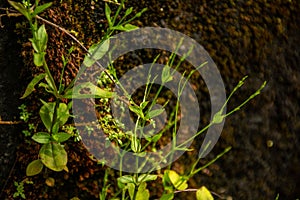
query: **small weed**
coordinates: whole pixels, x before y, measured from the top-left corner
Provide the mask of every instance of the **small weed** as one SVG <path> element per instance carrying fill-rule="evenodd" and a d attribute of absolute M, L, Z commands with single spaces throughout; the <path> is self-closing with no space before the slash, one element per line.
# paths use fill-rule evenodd
<path fill-rule="evenodd" d="M 27 108 L 25 104 L 23 104 L 18 107 L 18 108 L 20 111 L 20 119 L 25 122 L 28 122 L 29 119 L 32 114 L 28 112 Z"/>
<path fill-rule="evenodd" d="M 29 184 L 33 184 L 33 182 L 31 181 L 29 181 L 25 179 L 26 180 L 24 180 L 20 182 L 14 181 L 14 186 L 16 187 L 16 191 L 13 195 L 13 198 L 20 197 L 23 199 L 26 199 L 26 197 L 24 193 L 25 192 L 24 189 L 24 183 Z"/>

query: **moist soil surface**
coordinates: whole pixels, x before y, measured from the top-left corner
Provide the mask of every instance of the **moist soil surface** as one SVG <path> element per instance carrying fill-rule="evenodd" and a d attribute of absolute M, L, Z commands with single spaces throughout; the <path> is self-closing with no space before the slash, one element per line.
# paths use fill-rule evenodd
<path fill-rule="evenodd" d="M 220 139 L 211 153 L 201 161 L 204 165 L 230 145 L 232 150 L 188 182 L 191 188 L 198 188 L 204 185 L 217 194 L 216 199 L 274 199 L 278 193 L 281 199 L 300 199 L 300 154 L 300 118 L 299 114 L 300 86 L 300 75 L 299 71 L 300 59 L 300 3 L 294 0 L 281 0 L 267 1 L 263 0 L 233 1 L 206 1 L 184 0 L 166 1 L 150 0 L 148 1 L 129 1 L 125 7 L 133 6 L 135 12 L 147 7 L 148 11 L 132 23 L 141 27 L 151 26 L 169 28 L 185 34 L 194 39 L 206 49 L 220 70 L 228 95 L 243 76 L 249 76 L 244 86 L 232 99 L 226 109 L 231 110 L 257 89 L 266 80 L 267 84 L 263 92 L 240 111 L 227 118 Z M 41 174 L 27 178 L 25 174 L 27 164 L 36 159 L 40 146 L 22 134 L 21 130 L 26 129 L 24 124 L 0 125 L 0 163 L 1 167 L 0 176 L 1 193 L 0 199 L 12 199 L 16 189 L 14 182 L 24 182 L 24 193 L 27 199 L 70 199 L 74 197 L 81 199 L 97 199 L 102 186 L 105 168 L 95 162 L 81 142 L 67 141 L 65 145 L 68 155 L 68 172 L 55 172 L 45 169 Z M 31 78 L 42 70 L 34 67 L 32 60 L 32 48 L 28 40 L 30 31 L 24 17 L 15 18 L 3 16 L 1 20 L 4 27 L 0 29 L 0 64 L 1 68 L 0 79 L 0 113 L 2 121 L 19 121 L 17 107 L 24 102 L 34 116 L 38 116 L 38 110 L 41 105 L 39 99 L 51 100 L 51 96 L 47 95 L 40 89 L 25 100 L 19 100 Z M 55 1 L 53 6 L 40 15 L 50 21 L 73 32 L 79 40 L 87 47 L 100 40 L 107 23 L 104 13 L 104 1 L 75 0 L 71 1 Z M 46 25 L 49 38 L 47 54 L 47 62 L 57 81 L 62 67 L 61 58 L 71 46 L 75 46 L 63 79 L 67 85 L 76 74 L 83 60 L 85 52 L 63 32 L 51 26 Z M 188 169 L 186 163 L 194 159 L 187 153 L 171 166 L 175 171 L 182 172 Z M 150 185 L 151 199 L 158 199 L 163 187 L 159 181 Z M 200 104 L 202 121 L 207 122 L 210 104 L 204 101 Z M 135 56 L 126 61 L 120 62 L 120 70 L 139 64 Z M 176 194 L 175 199 L 195 199 L 193 192 Z M 54 186 L 44 183 L 51 176 L 55 181 Z M 108 194 L 113 194 L 116 183 L 112 181 Z M 195 148 L 199 148 L 201 143 L 200 139 L 193 144 Z M 138 53 L 138 58 L 142 60 L 147 56 Z M 38 119 L 30 119 L 35 123 L 41 123 Z M 199 88 L 206 86 L 199 81 Z M 117 172 L 112 172 L 109 176 L 114 177 Z M 114 13 L 117 7 L 111 4 Z M 199 93 L 205 93 L 205 89 L 200 89 Z M 34 184 L 26 184 L 30 180 Z M 3 7 L 9 6 L 4 2 Z"/>

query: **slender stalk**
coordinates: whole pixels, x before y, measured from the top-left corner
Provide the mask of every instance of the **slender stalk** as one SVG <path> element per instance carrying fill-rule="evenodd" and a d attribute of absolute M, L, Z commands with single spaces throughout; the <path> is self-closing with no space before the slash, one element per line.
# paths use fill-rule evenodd
<path fill-rule="evenodd" d="M 100 196 L 100 200 L 105 200 L 107 193 L 106 188 L 107 190 L 108 184 L 107 186 L 108 179 L 108 175 L 109 169 L 108 167 L 105 171 L 105 174 L 103 180 L 103 185 Z"/>
<path fill-rule="evenodd" d="M 84 45 L 74 36 L 65 29 L 45 19 L 37 15 L 35 17 L 40 20 L 47 24 L 52 26 L 60 30 L 66 34 L 70 37 L 83 48 L 83 49 L 89 56 L 93 56 L 92 55 Z M 94 62 L 101 68 L 101 70 L 105 72 L 107 76 L 111 79 L 113 83 L 115 83 L 113 79 L 106 69 L 97 61 Z"/>
<path fill-rule="evenodd" d="M 65 29 L 45 19 L 37 15 L 35 17 L 40 20 L 47 24 L 52 26 L 60 30 L 66 34 L 70 37 L 77 43 L 87 52 L 88 52 L 88 49 L 74 36 Z"/>
<path fill-rule="evenodd" d="M 122 0 L 121 3 L 121 5 L 119 5 L 117 10 L 112 21 L 112 27 L 115 23 L 117 18 L 118 17 L 121 10 L 124 5 L 124 4 L 126 0 Z"/>
<path fill-rule="evenodd" d="M 191 171 L 190 175 L 188 176 L 191 177 L 196 174 L 200 171 L 206 168 L 215 162 L 220 158 L 226 153 L 231 150 L 232 147 L 230 146 L 231 147 L 227 147 L 223 152 L 219 154 L 212 160 L 203 166 L 195 170 Z"/>

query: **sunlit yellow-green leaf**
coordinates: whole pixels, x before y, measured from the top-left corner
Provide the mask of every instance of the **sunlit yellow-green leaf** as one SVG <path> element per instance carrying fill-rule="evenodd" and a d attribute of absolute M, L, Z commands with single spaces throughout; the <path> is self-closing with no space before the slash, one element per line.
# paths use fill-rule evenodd
<path fill-rule="evenodd" d="M 118 178 L 118 182 L 125 184 L 129 183 L 133 183 L 134 181 L 132 176 L 130 175 L 124 175 Z"/>
<path fill-rule="evenodd" d="M 64 132 L 60 132 L 58 133 L 54 133 L 52 134 L 52 138 L 56 141 L 60 143 L 63 142 L 67 141 L 72 135 Z"/>
<path fill-rule="evenodd" d="M 140 184 L 138 188 L 138 191 L 137 191 L 135 200 L 148 200 L 150 196 L 149 190 L 145 187 L 147 187 L 147 184 L 144 182 Z M 133 198 L 135 186 L 133 183 L 129 183 L 128 185 L 128 189 L 129 195 L 131 200 L 133 200 Z"/>
<path fill-rule="evenodd" d="M 41 160 L 44 165 L 50 169 L 54 171 L 63 171 L 67 163 L 67 154 L 64 148 L 60 144 L 53 142 L 49 142 L 51 143 L 44 144 L 41 148 L 39 154 Z"/>
<path fill-rule="evenodd" d="M 45 25 L 41 25 L 38 30 L 36 36 L 37 37 L 36 40 L 38 41 L 39 45 L 38 44 L 39 48 L 39 52 L 40 50 L 39 54 L 40 53 L 44 52 L 46 49 L 47 45 L 48 37 L 45 27 Z"/>
<path fill-rule="evenodd" d="M 43 167 L 43 162 L 42 164 L 41 160 L 37 159 L 39 160 L 35 160 L 28 164 L 28 165 L 26 169 L 26 176 L 33 176 L 38 174 L 42 171 Z"/>
<path fill-rule="evenodd" d="M 208 189 L 204 186 L 201 187 L 201 188 L 197 190 L 196 195 L 196 199 L 199 200 L 214 200 L 213 196 L 212 195 Z"/>
<path fill-rule="evenodd" d="M 53 124 L 52 120 L 53 120 L 54 111 L 56 103 L 54 102 L 46 102 L 42 100 L 41 100 L 44 105 L 41 108 L 39 113 L 42 120 L 44 124 L 48 131 L 49 133 L 51 129 L 51 126 L 52 128 L 52 130 L 57 130 L 52 132 L 54 132 L 54 134 L 58 129 L 58 128 L 66 123 L 70 115 L 68 108 L 68 106 L 64 103 L 59 103 L 59 105 L 57 108 L 57 115 L 55 123 L 53 127 L 52 126 L 52 124 Z M 56 129 L 53 128 L 55 127 Z"/>
<path fill-rule="evenodd" d="M 174 197 L 174 193 L 169 193 L 167 194 L 163 194 L 160 199 L 161 200 L 172 200 Z"/>
<path fill-rule="evenodd" d="M 49 133 L 45 132 L 39 132 L 35 134 L 32 136 L 32 138 L 33 140 L 41 144 L 45 144 L 50 142 L 51 137 Z"/>
<path fill-rule="evenodd" d="M 176 172 L 172 170 L 168 170 L 167 172 L 170 180 L 174 187 L 178 190 L 185 190 L 188 186 L 187 182 L 184 178 L 184 177 L 181 176 Z"/>
<path fill-rule="evenodd" d="M 41 53 L 35 53 L 33 54 L 34 56 L 33 60 L 35 65 L 38 67 L 42 66 L 43 65 L 45 53 L 43 52 L 39 52 Z"/>

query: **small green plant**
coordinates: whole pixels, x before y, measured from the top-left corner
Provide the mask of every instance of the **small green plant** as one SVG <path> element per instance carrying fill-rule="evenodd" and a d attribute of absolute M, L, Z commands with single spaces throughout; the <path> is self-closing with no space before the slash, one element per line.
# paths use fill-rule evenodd
<path fill-rule="evenodd" d="M 31 43 L 34 50 L 33 56 L 33 60 L 36 67 L 43 67 L 44 72 L 34 77 L 27 87 L 21 99 L 23 99 L 30 95 L 35 89 L 36 84 L 55 97 L 54 103 L 41 100 L 43 105 L 40 109 L 39 114 L 45 128 L 45 131 L 36 132 L 32 137 L 33 140 L 43 145 L 42 146 L 39 152 L 39 159 L 32 161 L 28 166 L 26 170 L 27 176 L 32 176 L 41 172 L 44 165 L 52 170 L 57 171 L 67 170 L 67 154 L 62 143 L 68 140 L 72 135 L 62 129 L 71 116 L 69 111 L 72 107 L 72 101 L 68 104 L 62 102 L 62 99 L 83 98 L 88 98 L 92 97 L 101 98 L 110 98 L 113 93 L 103 89 L 89 82 L 83 83 L 75 87 L 74 86 L 75 79 L 67 86 L 63 85 L 62 81 L 65 67 L 69 60 L 62 55 L 63 67 L 58 87 L 49 69 L 45 59 L 47 46 L 48 36 L 44 25 L 39 26 L 36 18 L 38 14 L 50 7 L 53 3 L 47 3 L 40 6 L 38 0 L 35 3 L 34 7 L 32 7 L 29 1 L 24 0 L 22 3 L 12 1 L 8 1 L 12 6 L 26 17 L 29 23 L 32 34 Z M 117 23 L 117 18 L 124 5 L 125 0 L 123 0 L 120 5 L 115 15 L 111 18 L 111 11 L 108 5 L 105 6 L 105 13 L 109 23 L 109 27 L 104 36 L 104 39 L 109 38 L 115 30 L 128 31 L 138 28 L 135 26 L 130 24 L 130 22 L 141 15 L 146 9 L 137 14 L 133 17 L 127 20 L 126 19 L 132 12 L 133 8 L 127 9 L 125 14 Z M 99 45 L 90 46 L 89 56 L 85 56 L 84 63 L 87 67 L 91 66 L 95 61 L 89 57 L 95 52 L 95 48 Z M 22 119 L 26 122 L 28 121 L 29 115 L 26 111 L 26 107 L 24 106 L 20 106 Z M 93 94 L 82 94 L 81 90 L 88 89 L 96 92 Z M 97 53 L 95 59 L 101 58 L 105 52 Z M 27 136 L 31 135 L 29 131 L 22 132 Z M 100 43 L 103 48 L 107 44 Z M 78 135 L 76 140 L 81 139 Z M 73 51 L 69 50 L 69 54 Z"/>
<path fill-rule="evenodd" d="M 74 142 L 78 142 L 81 141 L 82 138 L 81 137 L 78 131 L 75 126 L 71 125 L 64 125 L 66 126 L 62 126 L 62 130 L 67 133 L 71 135 L 74 139 Z"/>
<path fill-rule="evenodd" d="M 24 184 L 25 183 L 21 182 L 20 183 L 15 181 L 14 183 L 14 187 L 15 186 L 17 191 L 13 194 L 13 196 L 14 198 L 19 197 L 24 198 L 22 199 L 26 199 L 26 197 L 24 193 Z"/>
<path fill-rule="evenodd" d="M 148 78 L 142 98 L 137 101 L 127 93 L 118 79 L 112 62 L 106 71 L 104 68 L 97 84 L 86 82 L 75 85 L 76 79 L 72 80 L 68 86 L 63 84 L 64 71 L 68 61 L 68 56 L 62 56 L 63 66 L 60 79 L 56 84 L 45 59 L 47 47 L 48 36 L 44 25 L 38 25 L 37 15 L 49 7 L 51 3 L 40 5 L 36 0 L 33 8 L 28 1 L 24 0 L 23 3 L 8 1 L 12 6 L 26 17 L 29 22 L 32 34 L 31 43 L 34 50 L 33 60 L 36 67 L 42 67 L 44 72 L 34 77 L 21 98 L 24 99 L 34 91 L 37 86 L 53 96 L 55 100 L 47 101 L 41 99 L 42 105 L 39 111 L 39 116 L 43 124 L 43 128 L 37 131 L 33 124 L 28 130 L 34 130 L 33 140 L 42 145 L 37 159 L 28 164 L 26 171 L 26 176 L 32 176 L 40 173 L 44 166 L 55 171 L 68 171 L 67 165 L 68 157 L 63 143 L 73 136 L 75 141 L 82 139 L 74 126 L 66 123 L 73 117 L 70 111 L 72 107 L 72 99 L 97 98 L 100 105 L 95 105 L 103 116 L 99 121 L 109 140 L 114 142 L 116 151 L 120 148 L 143 158 L 150 149 L 155 152 L 158 141 L 168 133 L 173 139 L 170 151 L 165 155 L 158 154 L 162 162 L 173 157 L 177 151 L 193 151 L 184 146 L 212 126 L 220 123 L 228 116 L 237 111 L 248 102 L 259 94 L 264 87 L 266 82 L 255 92 L 241 104 L 225 115 L 224 109 L 231 97 L 244 83 L 246 77 L 241 80 L 234 89 L 222 107 L 213 117 L 210 123 L 186 141 L 180 144 L 176 144 L 176 134 L 179 121 L 178 116 L 180 111 L 179 100 L 182 96 L 187 83 L 196 70 L 206 65 L 206 61 L 191 72 L 184 71 L 185 79 L 180 79 L 178 86 L 178 99 L 169 114 L 169 120 L 166 127 L 155 135 L 143 133 L 140 127 L 147 125 L 156 126 L 155 118 L 163 114 L 169 104 L 168 100 L 158 108 L 154 106 L 163 90 L 164 85 L 174 79 L 174 74 L 184 60 L 187 54 L 175 65 L 175 61 L 176 52 L 172 53 L 160 76 L 151 77 L 149 70 Z M 214 159 L 203 166 L 199 167 L 200 158 L 196 160 L 188 170 L 181 174 L 172 169 L 172 163 L 167 168 L 153 172 L 141 173 L 144 163 L 134 163 L 140 168 L 134 173 L 123 174 L 122 161 L 120 162 L 119 173 L 116 179 L 118 188 L 112 199 L 149 200 L 151 195 L 147 187 L 148 183 L 161 179 L 164 190 L 160 200 L 173 200 L 176 193 L 194 191 L 197 200 L 212 200 L 213 196 L 205 186 L 195 189 L 189 187 L 188 183 L 189 179 L 214 162 L 232 148 L 228 147 Z M 115 31 L 129 31 L 137 29 L 131 22 L 142 15 L 147 9 L 142 10 L 130 18 L 133 11 L 132 7 L 126 9 L 124 15 L 120 16 L 121 11 L 124 7 L 125 0 L 121 0 L 114 16 L 108 3 L 105 3 L 105 14 L 108 23 L 108 27 L 101 41 L 91 46 L 83 61 L 83 65 L 79 71 L 79 75 L 93 65 L 107 53 L 110 44 L 109 39 Z M 134 116 L 135 126 L 132 130 L 124 132 L 119 128 L 126 125 L 114 119 L 110 113 L 109 99 L 116 98 L 116 102 L 122 110 L 125 101 Z M 99 194 L 100 200 L 107 199 L 107 191 L 110 186 L 109 168 L 105 172 L 102 189 Z M 123 89 L 126 97 L 119 97 L 110 91 L 112 83 Z M 154 86 L 152 82 L 157 78 L 161 78 L 162 83 L 156 91 L 153 98 L 150 94 Z M 30 115 L 26 110 L 26 106 L 20 107 L 22 119 L 27 123 Z M 17 195 L 22 197 L 24 186 L 17 183 Z M 86 129 L 90 134 L 94 131 L 93 127 L 85 125 Z M 92 93 L 85 93 L 86 90 L 93 91 Z M 158 55 L 153 63 L 160 57 Z M 175 70 L 170 70 L 174 65 Z M 105 160 L 100 162 L 105 164 Z"/>
<path fill-rule="evenodd" d="M 20 119 L 26 123 L 28 124 L 28 129 L 24 130 L 22 130 L 22 134 L 23 133 L 25 137 L 29 137 L 33 135 L 32 134 L 36 131 L 36 125 L 32 123 L 30 123 L 28 122 L 30 118 L 31 115 L 32 117 L 32 113 L 28 112 L 27 106 L 24 104 L 23 104 L 18 107 L 18 108 L 20 111 Z"/>
<path fill-rule="evenodd" d="M 26 199 L 26 197 L 24 193 L 25 192 L 24 189 L 24 183 L 29 184 L 33 184 L 33 182 L 31 181 L 29 181 L 25 179 L 26 180 L 24 180 L 20 182 L 14 181 L 14 186 L 16 187 L 16 191 L 13 195 L 13 198 L 19 197 L 23 199 Z"/>
<path fill-rule="evenodd" d="M 165 83 L 166 83 L 172 80 L 174 75 L 174 71 L 170 71 L 169 65 L 174 61 L 175 53 L 168 59 L 169 63 L 164 67 L 161 77 L 162 83 L 156 92 L 155 97 L 151 99 L 152 102 L 148 101 L 151 89 L 153 85 L 150 80 L 151 76 L 149 71 L 148 82 L 146 83 L 144 95 L 140 102 L 136 102 L 128 95 L 129 108 L 136 116 L 135 128 L 130 132 L 124 133 L 125 137 L 119 138 L 122 142 L 118 142 L 119 148 L 121 148 L 128 152 L 132 152 L 142 156 L 146 154 L 148 147 L 155 147 L 157 141 L 161 139 L 166 131 L 170 131 L 173 139 L 172 148 L 161 160 L 165 160 L 169 157 L 172 157 L 176 151 L 192 151 L 189 149 L 184 148 L 184 144 L 192 140 L 213 125 L 221 123 L 226 117 L 237 111 L 248 102 L 259 94 L 264 87 L 266 83 L 265 81 L 261 87 L 242 103 L 234 109 L 226 114 L 223 111 L 228 102 L 232 96 L 238 89 L 244 85 L 245 77 L 238 83 L 222 107 L 214 116 L 212 120 L 208 125 L 186 141 L 179 145 L 177 145 L 175 139 L 177 130 L 176 126 L 178 121 L 177 117 L 179 112 L 179 100 L 177 100 L 176 105 L 173 111 L 170 115 L 169 124 L 163 131 L 153 136 L 145 136 L 146 142 L 141 139 L 138 134 L 143 132 L 138 128 L 140 124 L 143 127 L 146 123 L 155 124 L 154 117 L 161 115 L 164 111 L 168 103 L 168 101 L 158 109 L 153 109 L 153 103 L 157 102 L 159 96 Z M 191 169 L 180 176 L 176 171 L 171 170 L 171 163 L 163 173 L 157 172 L 157 174 L 149 173 L 139 173 L 144 164 L 140 164 L 141 168 L 135 173 L 123 175 L 122 172 L 122 165 L 120 165 L 119 174 L 117 181 L 120 192 L 115 195 L 115 198 L 119 197 L 123 200 L 127 197 L 131 200 L 146 200 L 150 198 L 150 194 L 147 188 L 147 182 L 154 181 L 159 178 L 163 180 L 164 192 L 161 198 L 163 200 L 169 200 L 174 199 L 175 194 L 181 192 L 189 192 L 194 191 L 197 200 L 207 199 L 212 200 L 213 197 L 210 191 L 204 186 L 203 186 L 198 189 L 188 189 L 188 180 L 205 168 L 213 163 L 232 148 L 228 147 L 214 159 L 203 166 L 197 167 L 200 161 L 200 157 L 192 164 Z M 184 87 L 194 71 L 193 70 L 185 81 L 181 80 L 178 86 L 179 90 L 178 95 L 178 99 L 180 99 Z M 118 85 L 119 82 L 116 76 L 113 77 Z M 176 69 L 181 64 L 180 62 L 175 68 Z M 200 67 L 206 66 L 204 62 Z M 101 119 L 102 122 L 107 120 Z M 119 88 L 123 88 L 121 84 Z M 139 163 L 137 159 L 135 163 Z M 158 77 L 151 77 L 154 79 Z"/>
<path fill-rule="evenodd" d="M 18 108 L 20 111 L 20 119 L 24 121 L 24 122 L 28 122 L 29 119 L 31 115 L 31 113 L 29 113 L 25 104 L 20 105 Z"/>
<path fill-rule="evenodd" d="M 36 125 L 32 123 L 28 123 L 28 129 L 24 130 L 22 130 L 22 134 L 23 133 L 25 137 L 29 137 L 33 135 L 32 134 L 36 132 L 37 126 Z"/>

